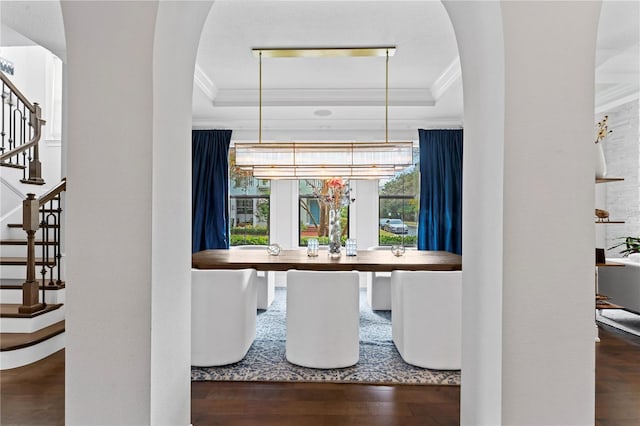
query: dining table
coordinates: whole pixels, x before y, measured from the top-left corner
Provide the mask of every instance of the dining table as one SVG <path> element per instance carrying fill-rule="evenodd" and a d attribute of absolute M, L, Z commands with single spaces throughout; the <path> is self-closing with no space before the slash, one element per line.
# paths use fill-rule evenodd
<path fill-rule="evenodd" d="M 318 256 L 308 256 L 306 248 L 297 249 L 281 250 L 278 255 L 272 255 L 266 250 L 242 250 L 214 249 L 197 252 L 192 254 L 192 267 L 196 269 L 254 269 L 258 271 L 285 271 L 293 269 L 298 270 L 331 271 L 390 272 L 394 270 L 417 271 L 450 271 L 462 269 L 462 259 L 461 255 L 444 251 L 407 250 L 404 254 L 397 256 L 389 250 L 358 250 L 356 256 L 348 256 L 344 254 L 337 258 L 330 257 L 327 250 L 319 250 Z"/>

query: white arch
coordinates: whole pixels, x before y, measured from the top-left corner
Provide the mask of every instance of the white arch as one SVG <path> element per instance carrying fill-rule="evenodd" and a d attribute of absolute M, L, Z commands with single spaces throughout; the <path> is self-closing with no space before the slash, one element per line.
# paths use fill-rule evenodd
<path fill-rule="evenodd" d="M 599 2 L 445 2 L 459 43 L 465 94 L 465 176 L 464 209 L 465 331 L 463 353 L 462 420 L 463 424 L 588 424 L 593 422 L 594 377 L 592 259 L 593 228 L 590 214 L 593 198 L 590 140 L 593 120 L 593 57 Z M 68 63 L 68 226 L 66 419 L 68 424 L 189 424 L 189 347 L 188 290 L 177 292 L 189 282 L 189 148 L 191 92 L 196 44 L 211 2 L 67 2 L 63 3 Z M 97 244 L 94 239 L 96 225 L 109 231 Z M 543 92 L 552 99 L 549 105 L 535 94 Z M 571 55 L 563 55 L 565 43 L 571 46 Z M 543 65 L 555 60 L 555 70 Z M 548 211 L 562 212 L 549 218 Z"/>
<path fill-rule="evenodd" d="M 201 30 L 212 2 L 134 2 L 63 2 L 68 64 L 68 179 L 74 183 L 68 186 L 67 275 L 70 285 L 67 293 L 66 424 L 190 424 L 190 184 L 191 97 L 196 51 Z"/>
<path fill-rule="evenodd" d="M 594 106 L 595 43 L 600 2 L 468 2 L 444 1 L 455 30 L 460 53 L 464 88 L 465 136 L 463 198 L 463 356 L 461 402 L 461 424 L 474 425 L 516 424 L 593 424 L 594 415 L 593 254 L 594 228 L 589 213 L 593 207 L 594 170 L 591 141 Z"/>

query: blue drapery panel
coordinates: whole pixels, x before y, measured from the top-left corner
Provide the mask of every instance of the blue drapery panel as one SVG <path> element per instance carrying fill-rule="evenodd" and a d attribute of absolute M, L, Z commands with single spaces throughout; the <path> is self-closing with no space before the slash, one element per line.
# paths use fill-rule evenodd
<path fill-rule="evenodd" d="M 418 250 L 441 250 L 461 254 L 462 250 L 462 177 L 463 130 L 429 130 L 419 129 L 420 155 L 420 204 L 418 234 Z"/>
<path fill-rule="evenodd" d="M 228 171 L 228 153 L 232 130 L 192 130 L 192 253 L 208 249 L 220 249 L 229 248 Z"/>

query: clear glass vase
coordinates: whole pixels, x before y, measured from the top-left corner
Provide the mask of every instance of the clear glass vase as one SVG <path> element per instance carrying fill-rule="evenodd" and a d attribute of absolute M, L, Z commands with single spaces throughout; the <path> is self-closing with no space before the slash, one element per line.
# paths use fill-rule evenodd
<path fill-rule="evenodd" d="M 340 213 L 340 209 L 329 208 L 329 213 L 329 256 L 333 258 L 339 258 L 341 255 L 341 232 Z"/>

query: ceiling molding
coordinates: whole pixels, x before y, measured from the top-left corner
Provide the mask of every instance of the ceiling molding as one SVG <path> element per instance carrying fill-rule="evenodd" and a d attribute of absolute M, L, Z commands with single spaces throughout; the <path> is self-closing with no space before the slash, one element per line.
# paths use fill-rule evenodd
<path fill-rule="evenodd" d="M 263 107 L 336 106 L 385 106 L 385 89 L 341 89 L 263 89 Z M 411 88 L 407 89 L 389 89 L 389 106 L 399 106 L 430 107 L 435 106 L 435 101 L 429 89 L 422 89 Z M 255 89 L 220 89 L 217 97 L 213 103 L 215 107 L 259 107 L 259 91 Z"/>
<path fill-rule="evenodd" d="M 442 73 L 435 81 L 432 87 L 432 92 L 433 96 L 436 101 L 440 99 L 448 89 L 460 79 L 461 75 L 461 68 L 460 59 L 458 55 Z"/>
<path fill-rule="evenodd" d="M 213 82 L 203 70 L 196 62 L 194 72 L 194 81 L 196 85 L 205 95 L 211 102 L 214 102 L 216 98 L 218 93 L 218 89 Z"/>

